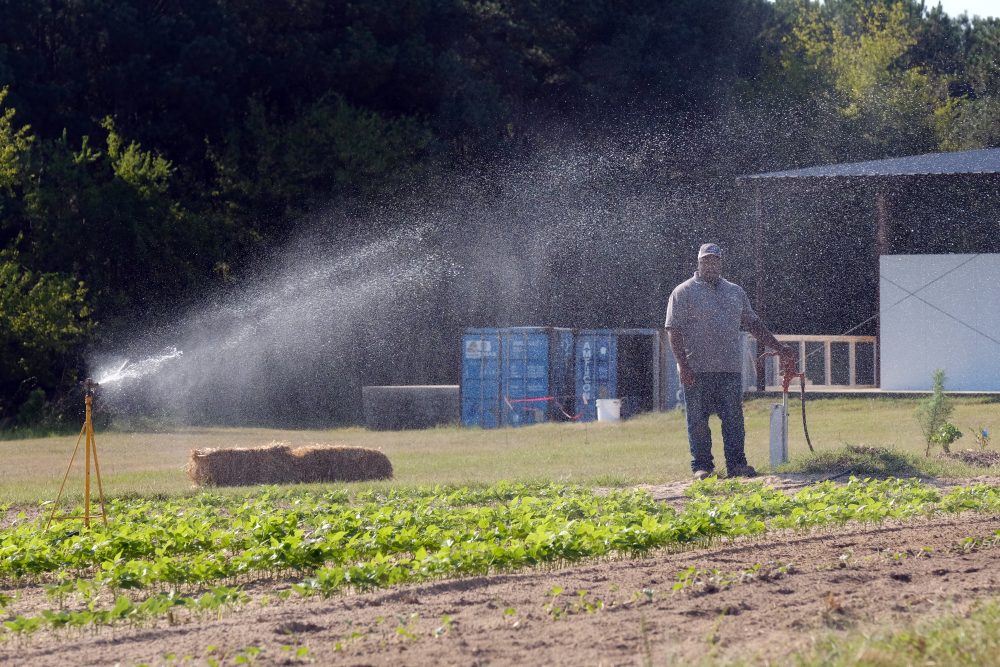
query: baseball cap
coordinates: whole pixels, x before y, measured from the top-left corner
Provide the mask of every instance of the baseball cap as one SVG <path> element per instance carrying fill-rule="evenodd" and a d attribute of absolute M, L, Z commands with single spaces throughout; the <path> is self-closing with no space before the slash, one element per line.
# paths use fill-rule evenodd
<path fill-rule="evenodd" d="M 702 245 L 701 246 L 698 255 L 699 259 L 707 255 L 714 255 L 721 258 L 722 256 L 722 251 L 719 245 L 712 243 L 707 243 Z"/>

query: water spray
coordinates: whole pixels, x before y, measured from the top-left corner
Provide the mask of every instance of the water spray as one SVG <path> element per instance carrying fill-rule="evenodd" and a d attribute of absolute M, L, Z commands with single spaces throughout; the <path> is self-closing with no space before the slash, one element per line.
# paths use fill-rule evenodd
<path fill-rule="evenodd" d="M 183 356 L 183 352 L 175 347 L 169 347 L 160 354 L 135 362 L 126 359 L 116 366 L 102 370 L 97 381 L 93 383 L 95 387 L 125 380 L 137 379 L 158 371 L 166 362 Z"/>
<path fill-rule="evenodd" d="M 78 451 L 81 439 L 85 439 L 85 478 L 83 515 L 62 517 L 63 518 L 83 518 L 85 527 L 90 528 L 91 508 L 91 459 L 95 468 L 100 501 L 100 516 L 105 526 L 107 525 L 107 514 L 92 420 L 93 400 L 96 390 L 100 385 L 88 378 L 83 383 L 85 394 L 85 418 L 83 426 L 51 513 L 45 528 L 46 532 L 53 520 L 67 480 L 74 461 Z"/>

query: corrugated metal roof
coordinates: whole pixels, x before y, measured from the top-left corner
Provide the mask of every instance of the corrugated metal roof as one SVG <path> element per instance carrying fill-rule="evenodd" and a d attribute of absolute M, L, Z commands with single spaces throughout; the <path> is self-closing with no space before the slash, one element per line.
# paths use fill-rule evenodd
<path fill-rule="evenodd" d="M 1000 173 L 1000 148 L 992 148 L 966 151 L 928 154 L 922 155 L 852 163 L 842 163 L 791 170 L 739 176 L 736 180 L 793 178 L 849 178 L 928 175 L 993 174 Z"/>

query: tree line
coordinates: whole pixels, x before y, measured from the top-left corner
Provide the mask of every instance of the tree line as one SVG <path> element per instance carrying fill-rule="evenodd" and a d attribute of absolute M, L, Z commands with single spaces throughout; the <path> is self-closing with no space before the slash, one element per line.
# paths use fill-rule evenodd
<path fill-rule="evenodd" d="M 303 221 L 333 208 L 366 212 L 428 180 L 447 183 L 450 174 L 483 173 L 534 158 L 563 133 L 600 147 L 611 127 L 671 131 L 661 159 L 643 166 L 647 199 L 665 202 L 661 227 L 685 250 L 707 234 L 736 246 L 747 241 L 743 227 L 727 225 L 742 207 L 732 179 L 742 173 L 937 151 L 1000 146 L 1000 20 L 954 17 L 916 0 L 712 0 L 483 1 L 463 0 L 278 1 L 242 0 L 4 0 L 0 2 L 0 427 L 27 425 L 62 414 L 59 400 L 81 379 L 88 350 L 125 341 L 139 323 L 176 317 L 209 294 L 238 289 L 269 254 L 293 238 Z M 538 324 L 583 324 L 601 303 L 563 298 L 555 290 L 531 311 Z M 668 281 L 650 290 L 650 297 L 613 305 L 620 321 L 652 321 Z M 639 234 L 621 246 L 609 280 L 648 270 Z M 459 327 L 501 321 L 507 315 L 483 306 L 475 323 L 447 317 L 442 296 L 427 322 L 444 321 L 443 346 Z M 582 269 L 566 255 L 545 269 L 556 279 Z M 996 242 L 996 218 L 981 236 L 962 241 L 968 249 Z M 349 216 L 334 216 L 323 224 L 364 233 Z M 807 202 L 790 216 L 804 219 L 796 235 L 812 234 Z M 450 362 L 423 374 L 424 381 L 440 381 L 454 371 Z M 679 253 L 670 281 L 688 273 Z M 819 317 L 829 327 L 845 315 L 837 311 Z"/>

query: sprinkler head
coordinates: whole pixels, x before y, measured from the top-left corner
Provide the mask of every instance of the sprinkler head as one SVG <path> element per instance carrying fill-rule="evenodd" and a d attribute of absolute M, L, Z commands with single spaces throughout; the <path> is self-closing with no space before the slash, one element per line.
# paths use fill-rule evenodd
<path fill-rule="evenodd" d="M 85 389 L 85 394 L 89 396 L 93 396 L 96 389 L 100 386 L 99 383 L 95 382 L 90 378 L 88 378 L 82 383 Z"/>

